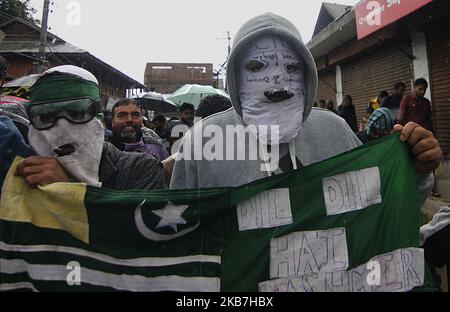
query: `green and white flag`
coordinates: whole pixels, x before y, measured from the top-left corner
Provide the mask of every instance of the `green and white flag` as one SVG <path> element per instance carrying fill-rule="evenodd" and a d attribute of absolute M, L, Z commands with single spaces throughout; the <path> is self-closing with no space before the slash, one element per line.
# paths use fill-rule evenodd
<path fill-rule="evenodd" d="M 128 291 L 408 291 L 426 282 L 423 250 L 419 248 L 420 196 L 416 186 L 416 176 L 406 146 L 396 134 L 324 161 L 286 174 L 265 178 L 240 187 L 181 190 L 135 191 L 114 191 L 73 183 L 58 183 L 35 189 L 29 188 L 20 177 L 14 177 L 13 170 L 20 160 L 16 159 L 5 181 L 0 204 L 0 290 L 77 291 L 115 290 Z"/>

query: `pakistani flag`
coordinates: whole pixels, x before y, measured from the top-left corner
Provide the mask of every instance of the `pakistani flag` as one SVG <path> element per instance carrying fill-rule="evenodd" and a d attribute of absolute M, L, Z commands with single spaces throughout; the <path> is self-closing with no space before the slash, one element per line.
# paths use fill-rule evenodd
<path fill-rule="evenodd" d="M 20 160 L 16 159 L 5 181 L 0 203 L 0 290 L 67 291 L 279 291 L 307 292 L 320 291 L 407 291 L 427 283 L 423 251 L 419 247 L 419 221 L 420 195 L 416 186 L 416 176 L 406 147 L 397 134 L 322 162 L 285 174 L 262 179 L 240 187 L 181 190 L 135 191 L 114 191 L 73 183 L 58 183 L 35 189 L 29 188 L 20 177 L 14 177 L 13 172 Z"/>

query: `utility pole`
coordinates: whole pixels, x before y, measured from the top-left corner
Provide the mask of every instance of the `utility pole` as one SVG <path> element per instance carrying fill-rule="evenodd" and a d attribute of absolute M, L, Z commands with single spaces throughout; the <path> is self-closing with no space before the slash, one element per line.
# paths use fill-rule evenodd
<path fill-rule="evenodd" d="M 42 21 L 40 38 L 40 42 L 38 58 L 40 62 L 38 66 L 38 73 L 41 74 L 45 71 L 46 59 L 46 54 L 47 34 L 48 20 L 50 0 L 44 0 L 44 5 L 43 10 Z"/>
<path fill-rule="evenodd" d="M 231 51 L 231 35 L 230 31 L 227 32 L 228 46 L 228 54 L 227 59 L 228 61 Z"/>
<path fill-rule="evenodd" d="M 219 76 L 222 69 L 226 71 L 226 67 L 225 66 L 228 62 L 231 52 L 231 32 L 229 31 L 227 31 L 227 38 L 215 38 L 218 39 L 227 39 L 228 41 L 228 46 L 227 50 L 228 52 L 226 61 L 219 67 L 221 67 L 216 73 L 216 79 L 218 85 L 219 80 Z M 226 79 L 225 82 L 225 90 L 228 91 L 228 83 Z"/>
<path fill-rule="evenodd" d="M 228 63 L 231 51 L 231 35 L 230 31 L 227 32 L 228 46 L 228 53 L 226 63 Z M 227 80 L 225 76 L 225 91 L 229 92 L 228 91 L 228 78 Z"/>

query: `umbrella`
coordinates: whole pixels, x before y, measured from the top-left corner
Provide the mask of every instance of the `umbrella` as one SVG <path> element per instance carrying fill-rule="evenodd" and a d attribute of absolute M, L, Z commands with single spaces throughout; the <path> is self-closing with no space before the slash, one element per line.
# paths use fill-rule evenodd
<path fill-rule="evenodd" d="M 25 76 L 13 80 L 4 84 L 3 87 L 31 87 L 40 76 L 39 74 L 33 74 Z"/>
<path fill-rule="evenodd" d="M 225 92 L 221 90 L 213 88 L 213 87 L 208 85 L 186 84 L 181 87 L 167 98 L 180 105 L 184 102 L 186 102 L 194 105 L 195 108 L 197 108 L 201 100 L 206 96 L 218 94 L 227 98 L 230 96 Z"/>
<path fill-rule="evenodd" d="M 0 96 L 0 108 L 1 114 L 9 116 L 14 121 L 18 121 L 28 126 L 29 125 L 28 118 L 25 107 L 29 102 L 25 99 L 12 96 Z M 10 115 L 11 113 L 14 117 L 14 118 Z"/>
<path fill-rule="evenodd" d="M 23 98 L 28 98 L 29 92 L 31 87 L 40 76 L 39 74 L 31 74 L 33 75 L 29 75 L 21 77 L 6 83 L 3 86 L 2 94 L 5 95 L 15 96 Z"/>
<path fill-rule="evenodd" d="M 140 95 L 134 99 L 138 101 L 143 108 L 150 110 L 156 111 L 160 113 L 166 113 L 179 111 L 177 107 L 173 102 L 169 100 L 163 95 L 159 93 L 153 92 L 147 92 Z"/>

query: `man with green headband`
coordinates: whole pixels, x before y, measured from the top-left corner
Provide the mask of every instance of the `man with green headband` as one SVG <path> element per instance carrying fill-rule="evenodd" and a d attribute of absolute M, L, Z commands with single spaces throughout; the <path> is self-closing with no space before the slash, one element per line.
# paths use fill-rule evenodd
<path fill-rule="evenodd" d="M 119 190 L 142 189 L 146 190 L 164 188 L 165 184 L 162 165 L 159 161 L 146 154 L 130 153 L 120 151 L 111 144 L 104 141 L 104 131 L 101 121 L 96 118 L 97 114 L 101 112 L 100 98 L 98 80 L 89 72 L 76 66 L 64 65 L 47 70 L 36 82 L 31 89 L 30 96 L 30 104 L 27 110 L 31 124 L 29 132 L 29 141 L 38 156 L 27 157 L 17 168 L 16 175 L 23 176 L 30 185 L 44 185 L 56 182 L 83 182 L 89 185 Z"/>

